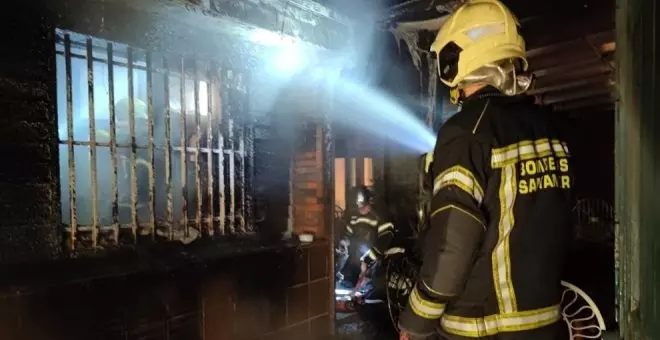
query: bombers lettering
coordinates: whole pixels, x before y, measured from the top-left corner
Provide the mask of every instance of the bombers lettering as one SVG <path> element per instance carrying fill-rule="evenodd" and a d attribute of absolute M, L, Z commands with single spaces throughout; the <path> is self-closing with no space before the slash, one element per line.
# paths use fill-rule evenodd
<path fill-rule="evenodd" d="M 566 189 L 570 189 L 571 185 L 570 175 L 568 174 L 569 168 L 568 159 L 563 157 L 559 158 L 554 156 L 549 156 L 519 162 L 520 176 L 518 183 L 518 190 L 519 194 L 527 194 L 536 192 L 541 190 L 555 188 Z"/>

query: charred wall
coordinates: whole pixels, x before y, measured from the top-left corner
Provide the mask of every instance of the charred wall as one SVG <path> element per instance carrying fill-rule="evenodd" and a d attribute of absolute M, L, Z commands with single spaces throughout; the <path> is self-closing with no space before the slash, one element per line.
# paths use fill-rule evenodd
<path fill-rule="evenodd" d="M 58 232 L 61 219 L 58 198 L 57 141 L 54 49 L 56 28 L 67 29 L 161 53 L 169 52 L 216 60 L 223 66 L 250 73 L 260 66 L 255 57 L 260 51 L 245 34 L 255 27 L 228 17 L 235 14 L 241 21 L 246 14 L 224 2 L 204 2 L 198 5 L 165 5 L 152 1 L 110 1 L 90 2 L 73 0 L 60 2 L 39 1 L 17 7 L 13 13 L 3 12 L 7 31 L 17 32 L 11 36 L 12 51 L 3 55 L 2 99 L 5 109 L 2 118 L 10 130 L 3 134 L 3 157 L 14 160 L 4 168 L 2 197 L 3 203 L 3 232 L 0 240 L 4 241 L 0 257 L 3 263 L 47 259 L 60 252 L 61 236 Z M 262 8 L 246 0 L 241 6 L 252 6 L 252 12 L 259 10 L 267 12 L 287 23 L 288 29 L 303 32 L 313 23 L 313 16 L 329 16 L 313 26 L 314 35 L 307 32 L 297 34 L 317 45 L 333 46 L 332 37 L 348 28 L 327 11 L 308 12 L 317 5 L 301 2 L 296 8 L 285 11 L 274 2 Z M 253 124 L 257 152 L 253 161 L 265 167 L 275 162 L 268 154 L 286 155 L 283 149 L 271 150 L 262 146 L 291 145 L 290 136 L 281 136 L 269 122 L 268 114 L 253 115 L 247 122 Z M 283 166 L 266 181 L 288 183 Z M 264 179 L 267 172 L 255 169 L 256 180 Z M 262 29 L 275 25 L 271 21 L 260 22 Z M 285 158 L 278 164 L 287 164 Z M 313 7 L 306 9 L 303 3 Z"/>
<path fill-rule="evenodd" d="M 566 127 L 567 139 L 571 146 L 576 179 L 575 186 L 575 193 L 578 198 L 593 198 L 602 199 L 612 206 L 614 199 L 614 113 L 610 111 L 589 111 L 568 113 L 565 121 Z"/>
<path fill-rule="evenodd" d="M 383 193 L 391 214 L 396 217 L 397 223 L 403 231 L 409 224 L 414 222 L 416 200 L 418 196 L 418 161 L 421 154 L 415 154 L 403 149 L 395 143 L 387 140 L 384 143 L 384 161 L 377 163 L 381 166 L 374 170 L 374 176 Z M 381 85 L 384 90 L 392 95 L 414 115 L 422 122 L 428 109 L 425 104 L 427 98 L 424 80 L 428 78 L 426 70 L 417 68 L 411 61 L 411 54 L 403 41 L 398 41 L 393 37 L 389 37 L 384 46 L 385 51 L 383 55 L 388 56 L 389 67 L 385 70 Z"/>
<path fill-rule="evenodd" d="M 328 293 L 330 282 L 327 243 L 319 243 L 313 246 L 265 251 L 210 263 L 198 261 L 179 263 L 184 267 L 170 272 L 165 268 L 156 268 L 136 274 L 61 284 L 50 287 L 42 285 L 3 287 L 0 293 L 0 338 L 8 340 L 23 339 L 64 340 L 109 339 L 170 339 L 174 340 L 275 339 L 289 340 L 328 339 L 332 326 Z M 165 260 L 166 256 L 160 253 L 160 259 Z"/>
<path fill-rule="evenodd" d="M 255 67 L 255 47 L 244 34 L 254 27 L 233 19 L 258 11 L 271 13 L 270 20 L 256 20 L 261 28 L 283 27 L 316 45 L 329 47 L 346 27 L 335 19 L 313 20 L 323 10 L 298 6 L 287 11 L 274 5 L 265 9 L 247 1 L 238 9 L 235 2 L 173 2 L 165 5 L 152 1 L 73 1 L 27 1 L 0 13 L 2 31 L 13 32 L 7 38 L 8 51 L 0 56 L 0 148 L 4 163 L 0 168 L 0 278 L 0 338 L 5 339 L 203 339 L 321 339 L 331 332 L 330 279 L 330 245 L 322 240 L 310 246 L 298 247 L 295 242 L 279 242 L 281 234 L 252 242 L 228 239 L 221 243 L 205 240 L 190 247 L 170 245 L 95 256 L 84 259 L 68 259 L 63 246 L 59 198 L 58 143 L 56 96 L 55 29 L 61 28 L 154 51 L 187 54 L 221 61 L 223 65 L 247 71 Z M 255 212 L 266 210 L 256 222 L 261 230 L 286 230 L 291 156 L 290 141 L 279 135 L 267 119 L 254 116 L 254 131 L 255 199 Z M 331 153 L 322 152 L 312 171 L 314 181 L 321 183 L 329 179 L 326 159 Z M 326 129 L 322 129 L 319 147 L 330 151 L 332 144 Z M 324 201 L 328 191 L 321 186 L 322 195 L 314 193 L 314 201 Z M 325 220 L 323 216 L 306 224 L 319 223 Z M 273 191 L 280 193 L 278 197 L 266 196 Z"/>
<path fill-rule="evenodd" d="M 61 221 L 58 196 L 59 192 L 57 165 L 57 137 L 54 95 L 55 91 L 55 63 L 54 44 L 55 26 L 47 20 L 49 14 L 45 11 L 23 8 L 16 12 L 3 11 L 1 15 L 4 29 L 9 32 L 15 32 L 8 39 L 7 43 L 12 46 L 11 51 L 2 55 L 0 65 L 0 106 L 3 112 L 1 116 L 3 131 L 0 138 L 0 155 L 8 161 L 1 168 L 2 174 L 0 196 L 2 202 L 0 226 L 0 261 L 5 263 L 21 260 L 37 260 L 51 257 L 60 253 L 60 238 L 58 227 Z"/>
<path fill-rule="evenodd" d="M 583 199 L 592 202 L 602 201 L 612 207 L 614 195 L 614 113 L 610 111 L 587 109 L 583 110 L 558 114 L 564 125 L 565 138 L 569 144 L 575 177 L 574 192 L 578 200 Z M 565 276 L 565 280 L 575 284 L 589 294 L 599 308 L 609 329 L 616 328 L 615 313 L 615 286 L 613 233 L 607 238 L 601 238 L 602 233 L 597 233 L 595 237 L 579 237 L 574 246 Z M 605 219 L 607 210 L 594 204 L 586 204 L 572 212 L 576 226 L 580 231 L 590 227 L 584 221 L 584 215 Z M 597 224 L 600 228 L 613 230 L 613 224 Z"/>

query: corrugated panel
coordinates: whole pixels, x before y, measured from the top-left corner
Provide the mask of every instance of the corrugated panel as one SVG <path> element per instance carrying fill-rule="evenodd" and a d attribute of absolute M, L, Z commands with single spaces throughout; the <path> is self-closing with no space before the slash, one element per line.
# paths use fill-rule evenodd
<path fill-rule="evenodd" d="M 657 277 L 660 272 L 660 247 L 656 244 L 660 231 L 656 226 L 660 218 L 657 203 L 660 181 L 657 177 L 660 167 L 656 160 L 659 152 L 657 135 L 660 130 L 655 110 L 657 97 L 655 83 L 656 54 L 655 50 L 657 6 L 653 0 L 638 0 L 634 1 L 618 1 L 617 20 L 617 79 L 620 100 L 617 111 L 616 148 L 616 208 L 620 221 L 617 240 L 621 257 L 619 269 L 621 303 L 620 317 L 622 333 L 625 339 L 650 339 L 660 337 L 660 326 L 657 322 L 660 316 L 657 305 L 660 301 L 660 284 Z"/>

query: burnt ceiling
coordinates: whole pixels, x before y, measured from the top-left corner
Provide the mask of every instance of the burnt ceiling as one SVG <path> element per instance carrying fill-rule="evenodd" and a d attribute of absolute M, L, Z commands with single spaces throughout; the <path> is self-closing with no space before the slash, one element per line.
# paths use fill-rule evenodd
<path fill-rule="evenodd" d="M 529 95 L 534 95 L 538 103 L 550 105 L 557 111 L 611 110 L 614 106 L 614 54 L 615 50 L 614 19 L 614 0 L 558 0 L 554 1 L 534 0 L 502 0 L 518 17 L 527 45 L 530 70 L 537 80 Z M 392 27 L 398 23 L 424 20 L 443 16 L 443 7 L 452 4 L 445 0 L 409 0 L 400 2 L 394 1 L 379 23 L 385 27 Z M 418 43 L 420 50 L 427 50 L 433 38 L 432 32 L 421 32 Z"/>

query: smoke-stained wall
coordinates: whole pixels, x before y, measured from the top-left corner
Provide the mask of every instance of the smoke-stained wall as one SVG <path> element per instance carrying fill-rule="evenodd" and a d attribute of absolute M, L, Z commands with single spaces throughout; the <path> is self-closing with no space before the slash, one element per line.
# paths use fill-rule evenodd
<path fill-rule="evenodd" d="M 228 27 L 226 14 L 246 15 L 245 6 L 283 18 L 287 32 L 299 30 L 305 38 L 320 46 L 332 46 L 338 31 L 345 32 L 346 27 L 333 18 L 314 24 L 313 17 L 326 12 L 308 3 L 317 10 L 295 15 L 300 8 L 282 14 L 272 7 L 263 9 L 247 1 L 238 7 L 223 8 L 223 2 L 215 1 L 209 11 L 181 4 L 110 0 L 95 2 L 73 1 L 36 1 L 17 3 L 9 10 L 0 12 L 0 26 L 7 33 L 6 44 L 11 47 L 0 56 L 1 157 L 6 160 L 0 168 L 0 274 L 0 338 L 9 340 L 31 338 L 48 340 L 104 338 L 235 339 L 239 338 L 298 339 L 322 338 L 331 333 L 332 324 L 329 259 L 331 244 L 321 241 L 309 246 L 297 247 L 293 243 L 250 245 L 236 239 L 216 244 L 204 242 L 187 247 L 175 244 L 89 259 L 64 260 L 61 226 L 59 169 L 57 95 L 56 28 L 68 29 L 150 50 L 194 55 L 211 59 L 221 59 L 229 66 L 244 69 L 254 65 L 254 46 L 249 41 L 234 39 L 231 33 L 243 34 L 250 28 L 239 23 Z M 255 115 L 255 146 L 259 151 L 254 157 L 258 168 L 254 177 L 268 190 L 280 190 L 286 196 L 290 180 L 288 164 L 268 169 L 275 161 L 285 164 L 290 137 L 278 136 L 268 114 Z M 277 215 L 288 202 L 277 198 L 256 199 L 270 206 L 262 227 L 285 224 L 288 217 Z M 261 28 L 281 28 L 281 20 L 257 20 Z"/>
<path fill-rule="evenodd" d="M 587 198 L 602 199 L 610 205 L 614 205 L 614 112 L 607 111 L 590 110 L 586 112 L 557 113 L 565 116 L 563 120 L 568 142 L 570 146 L 575 172 L 575 193 L 578 199 Z"/>
<path fill-rule="evenodd" d="M 26 261 L 49 258 L 60 251 L 61 236 L 59 232 L 61 217 L 58 197 L 60 192 L 57 144 L 62 117 L 55 104 L 62 99 L 63 94 L 56 90 L 57 68 L 55 28 L 63 28 L 162 53 L 182 54 L 219 61 L 225 67 L 248 71 L 260 66 L 259 58 L 265 55 L 250 40 L 255 29 L 227 16 L 235 13 L 241 20 L 246 14 L 233 7 L 223 9 L 221 2 L 205 3 L 209 10 L 204 15 L 201 7 L 154 3 L 148 0 L 125 2 L 120 0 L 89 3 L 77 0 L 59 2 L 39 1 L 22 5 L 13 13 L 4 12 L 6 29 L 19 33 L 12 35 L 12 51 L 4 54 L 6 73 L 3 95 L 9 113 L 2 116 L 13 130 L 3 136 L 8 142 L 2 145 L 7 158 L 15 161 L 3 170 L 8 174 L 2 178 L 8 187 L 1 192 L 6 203 L 3 207 L 3 216 L 14 217 L 3 219 L 5 227 L 0 240 L 4 239 L 0 258 L 3 262 Z M 318 9 L 313 15 L 298 8 L 279 15 L 287 23 L 284 30 L 299 30 L 317 46 L 333 46 L 338 33 L 349 29 L 328 11 Z M 323 35 L 306 36 L 305 25 L 310 25 L 310 15 L 323 16 L 323 12 L 329 17 L 316 23 L 316 29 L 328 33 Z M 85 83 L 74 87 L 72 95 L 81 100 L 73 102 L 83 107 L 85 97 L 79 91 L 87 86 L 83 76 L 75 77 L 76 81 Z M 281 30 L 283 26 L 270 21 L 262 21 L 260 27 Z M 270 6 L 253 8 L 265 12 L 278 12 L 277 3 Z M 252 102 L 264 102 L 263 94 L 255 93 Z M 104 93 L 94 90 L 100 103 Z M 144 81 L 137 71 L 134 82 Z M 255 82 L 256 86 L 267 85 L 268 81 Z M 247 0 L 244 6 L 254 6 Z M 26 145 L 36 147 L 26 151 Z M 28 185 L 11 184 L 17 181 Z M 37 110 L 34 115 L 25 114 Z M 313 7 L 318 5 L 305 3 Z"/>
<path fill-rule="evenodd" d="M 46 20 L 50 16 L 47 11 L 19 6 L 19 12 L 2 11 L 0 18 L 5 32 L 15 32 L 7 37 L 7 44 L 12 46 L 11 51 L 2 54 L 0 65 L 1 72 L 0 91 L 2 130 L 0 141 L 0 154 L 6 161 L 0 169 L 0 200 L 2 204 L 0 226 L 0 262 L 46 259 L 59 254 L 61 250 L 59 228 L 60 222 L 57 143 L 57 121 L 54 96 L 56 89 L 54 25 Z"/>
<path fill-rule="evenodd" d="M 430 71 L 436 72 L 433 67 L 429 68 L 426 54 L 419 52 L 419 67 L 413 62 L 414 58 L 406 42 L 388 32 L 390 40 L 385 53 L 391 64 L 390 69 L 395 70 L 384 75 L 381 84 L 383 89 L 399 99 L 419 121 L 432 126 L 436 132 L 442 122 L 448 118 L 444 113 L 447 106 L 443 98 L 446 92 L 446 88 L 438 83 L 433 91 L 430 83 L 438 79 L 430 76 Z M 422 153 L 413 153 L 402 149 L 392 142 L 385 142 L 384 149 L 384 160 L 379 168 L 375 170 L 375 176 L 384 193 L 390 209 L 390 213 L 395 216 L 401 228 L 405 230 L 416 223 L 415 209 L 419 193 L 419 159 Z"/>

